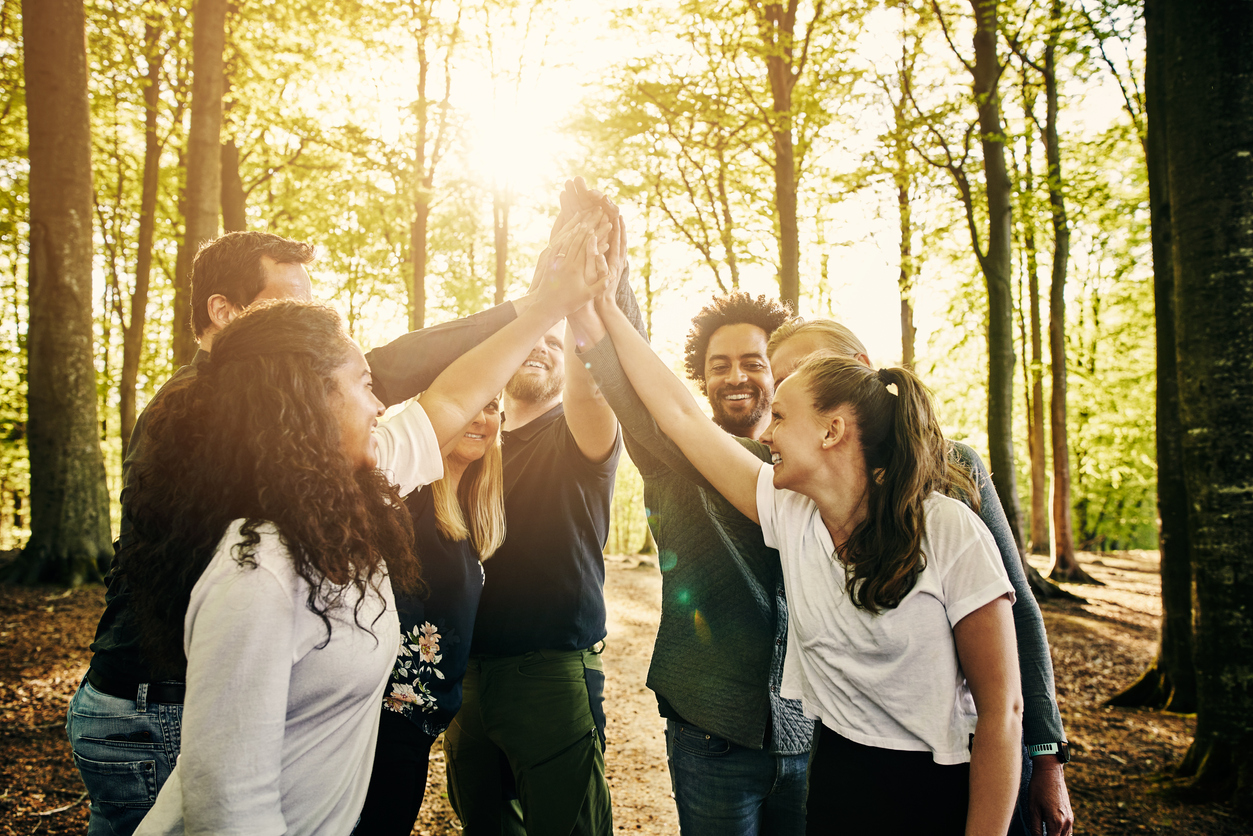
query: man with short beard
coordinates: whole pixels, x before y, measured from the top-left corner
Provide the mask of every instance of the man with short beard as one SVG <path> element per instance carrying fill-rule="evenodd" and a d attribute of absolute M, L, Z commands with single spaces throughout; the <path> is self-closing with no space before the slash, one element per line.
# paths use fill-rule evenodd
<path fill-rule="evenodd" d="M 814 724 L 803 716 L 799 702 L 779 697 L 786 642 L 787 614 L 778 553 L 765 545 L 760 527 L 741 514 L 703 478 L 655 424 L 623 373 L 611 341 L 596 324 L 581 336 L 590 347 L 581 355 L 622 423 L 627 449 L 644 479 L 646 510 L 657 541 L 663 581 L 662 613 L 647 682 L 656 695 L 660 714 L 667 719 L 667 752 L 681 831 L 686 836 L 737 834 L 802 834 L 805 829 L 806 767 Z M 685 346 L 686 369 L 710 400 L 715 421 L 766 462 L 770 460 L 768 448 L 754 440 L 769 426 L 774 383 L 766 352 L 770 335 L 790 314 L 778 301 L 737 292 L 713 299 L 695 318 Z M 619 288 L 619 303 L 643 334 L 630 291 Z"/>
<path fill-rule="evenodd" d="M 446 732 L 449 797 L 467 835 L 529 832 L 533 834 L 612 834 L 612 817 L 604 767 L 603 668 L 600 657 L 605 635 L 604 556 L 615 471 L 622 446 L 616 418 L 596 389 L 590 374 L 573 355 L 573 338 L 562 325 L 542 336 L 508 385 L 501 403 L 504 416 L 502 443 L 507 534 L 504 543 L 484 565 L 485 583 L 476 619 L 460 711 Z M 617 269 L 616 253 L 610 250 L 610 269 Z M 503 800 L 516 789 L 517 805 Z"/>

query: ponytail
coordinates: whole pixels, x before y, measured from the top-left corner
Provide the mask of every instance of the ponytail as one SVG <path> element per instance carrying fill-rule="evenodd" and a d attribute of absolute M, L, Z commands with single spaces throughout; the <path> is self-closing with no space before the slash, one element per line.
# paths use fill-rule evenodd
<path fill-rule="evenodd" d="M 840 555 L 847 571 L 846 587 L 856 606 L 874 613 L 897 606 L 910 591 L 927 562 L 920 545 L 924 530 L 923 501 L 946 482 L 947 448 L 925 386 L 912 372 L 898 367 L 875 371 L 852 359 L 829 355 L 810 357 L 798 370 L 814 399 L 813 407 L 824 414 L 845 403 L 851 408 L 865 457 L 867 472 L 867 515 L 840 547 Z"/>

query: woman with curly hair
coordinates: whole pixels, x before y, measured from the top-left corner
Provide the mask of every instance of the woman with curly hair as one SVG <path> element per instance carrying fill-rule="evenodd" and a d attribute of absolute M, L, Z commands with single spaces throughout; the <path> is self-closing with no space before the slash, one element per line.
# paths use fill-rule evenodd
<path fill-rule="evenodd" d="M 1014 594 L 990 534 L 969 508 L 941 493 L 949 477 L 946 446 L 926 389 L 905 369 L 873 370 L 852 358 L 823 354 L 806 360 L 777 387 L 769 426 L 761 439 L 772 451 L 773 463 L 764 463 L 709 421 L 686 388 L 656 356 L 607 293 L 596 306 L 629 379 L 660 428 L 728 501 L 762 527 L 766 544 L 779 550 L 790 616 L 782 695 L 801 699 L 806 715 L 820 720 L 808 777 L 807 832 L 982 834 L 1005 834 L 1017 791 L 1022 702 L 1011 612 Z"/>
<path fill-rule="evenodd" d="M 469 659 L 471 635 L 484 581 L 482 564 L 500 547 L 505 535 L 505 520 L 501 436 L 502 414 L 498 399 L 493 399 L 464 430 L 444 456 L 444 477 L 405 499 L 414 525 L 414 548 L 421 556 L 427 593 L 421 596 L 396 593 L 401 632 L 400 648 L 384 698 L 370 785 L 357 833 L 373 836 L 409 834 L 420 811 L 426 786 L 431 747 L 459 710 L 462 700 L 462 685 Z"/>
<path fill-rule="evenodd" d="M 449 366 L 422 398 L 380 427 L 383 406 L 372 393 L 370 367 L 332 309 L 284 301 L 244 312 L 215 338 L 213 354 L 193 379 L 161 398 L 147 424 L 147 453 L 136 465 L 131 515 L 136 537 L 118 559 L 132 589 L 142 637 L 154 660 L 172 660 L 185 653 L 187 674 L 180 759 L 136 833 L 351 833 L 364 801 L 378 727 L 379 707 L 400 639 L 392 589 L 421 590 L 410 525 L 400 497 L 442 476 L 440 452 L 505 384 L 540 336 L 567 313 L 585 304 L 595 288 L 584 281 L 606 273 L 589 229 L 579 229 L 570 242 L 573 256 L 553 264 L 533 305 L 507 326 Z"/>

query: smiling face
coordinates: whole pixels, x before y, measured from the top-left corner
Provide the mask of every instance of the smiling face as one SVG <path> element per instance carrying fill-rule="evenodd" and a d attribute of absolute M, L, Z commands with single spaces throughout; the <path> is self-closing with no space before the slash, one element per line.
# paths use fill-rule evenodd
<path fill-rule="evenodd" d="M 505 392 L 514 399 L 527 403 L 544 403 L 560 395 L 564 381 L 564 322 L 559 322 L 538 340 L 527 359 L 510 380 Z"/>
<path fill-rule="evenodd" d="M 799 379 L 791 378 L 780 385 L 776 391 L 771 411 L 771 421 L 760 440 L 770 448 L 774 466 L 773 483 L 776 488 L 799 489 L 816 468 L 826 423 L 813 408 L 809 394 Z"/>
<path fill-rule="evenodd" d="M 449 459 L 466 466 L 480 459 L 498 439 L 501 422 L 501 414 L 498 400 L 494 399 L 466 426 L 453 451 L 447 455 Z"/>
<path fill-rule="evenodd" d="M 353 470 L 373 468 L 377 463 L 377 446 L 372 432 L 386 408 L 373 393 L 371 371 L 360 347 L 353 343 L 348 352 L 348 360 L 334 372 L 335 387 L 328 399 L 331 410 L 339 425 L 342 451 Z"/>
<path fill-rule="evenodd" d="M 755 437 L 765 426 L 774 390 L 774 379 L 766 356 L 767 334 L 761 327 L 747 323 L 736 323 L 718 328 L 710 338 L 705 360 L 705 390 L 713 409 L 713 420 L 725 430 L 737 435 Z"/>

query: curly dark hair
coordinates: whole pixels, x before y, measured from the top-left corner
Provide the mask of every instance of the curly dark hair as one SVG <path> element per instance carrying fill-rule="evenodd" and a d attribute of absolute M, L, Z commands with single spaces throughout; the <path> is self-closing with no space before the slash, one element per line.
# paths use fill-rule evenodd
<path fill-rule="evenodd" d="M 202 245 L 193 259 L 191 285 L 192 326 L 197 339 L 211 326 L 207 300 L 214 295 L 224 295 L 235 307 L 243 308 L 252 303 L 266 286 L 261 260 L 264 255 L 281 264 L 309 264 L 314 260 L 315 250 L 311 245 L 266 232 L 239 231 L 227 233 Z"/>
<path fill-rule="evenodd" d="M 190 594 L 232 522 L 243 518 L 244 541 L 234 547 L 234 558 L 241 566 L 254 565 L 259 527 L 268 521 L 276 527 L 297 573 L 309 586 L 307 605 L 332 631 L 328 613 L 354 599 L 354 621 L 371 589 L 377 591 L 386 573 L 401 591 L 420 591 L 421 583 L 412 549 L 412 524 L 395 489 L 378 469 L 354 472 L 341 449 L 340 430 L 328 399 L 336 390 L 334 373 L 348 358 L 352 345 L 334 309 L 289 300 L 262 304 L 242 314 L 216 337 L 210 359 L 187 382 L 162 393 L 149 408 L 143 452 L 134 466 L 126 511 L 134 531 L 133 541 L 119 556 L 119 568 L 128 585 L 143 647 L 157 670 L 174 675 L 185 668 L 183 625 Z"/>
<path fill-rule="evenodd" d="M 755 299 L 744 291 L 735 291 L 723 296 L 716 297 L 693 318 L 685 346 L 685 365 L 690 378 L 699 382 L 702 392 L 705 392 L 705 360 L 709 342 L 713 334 L 720 328 L 727 325 L 746 323 L 762 328 L 768 340 L 775 329 L 793 316 L 789 305 L 759 294 Z"/>

